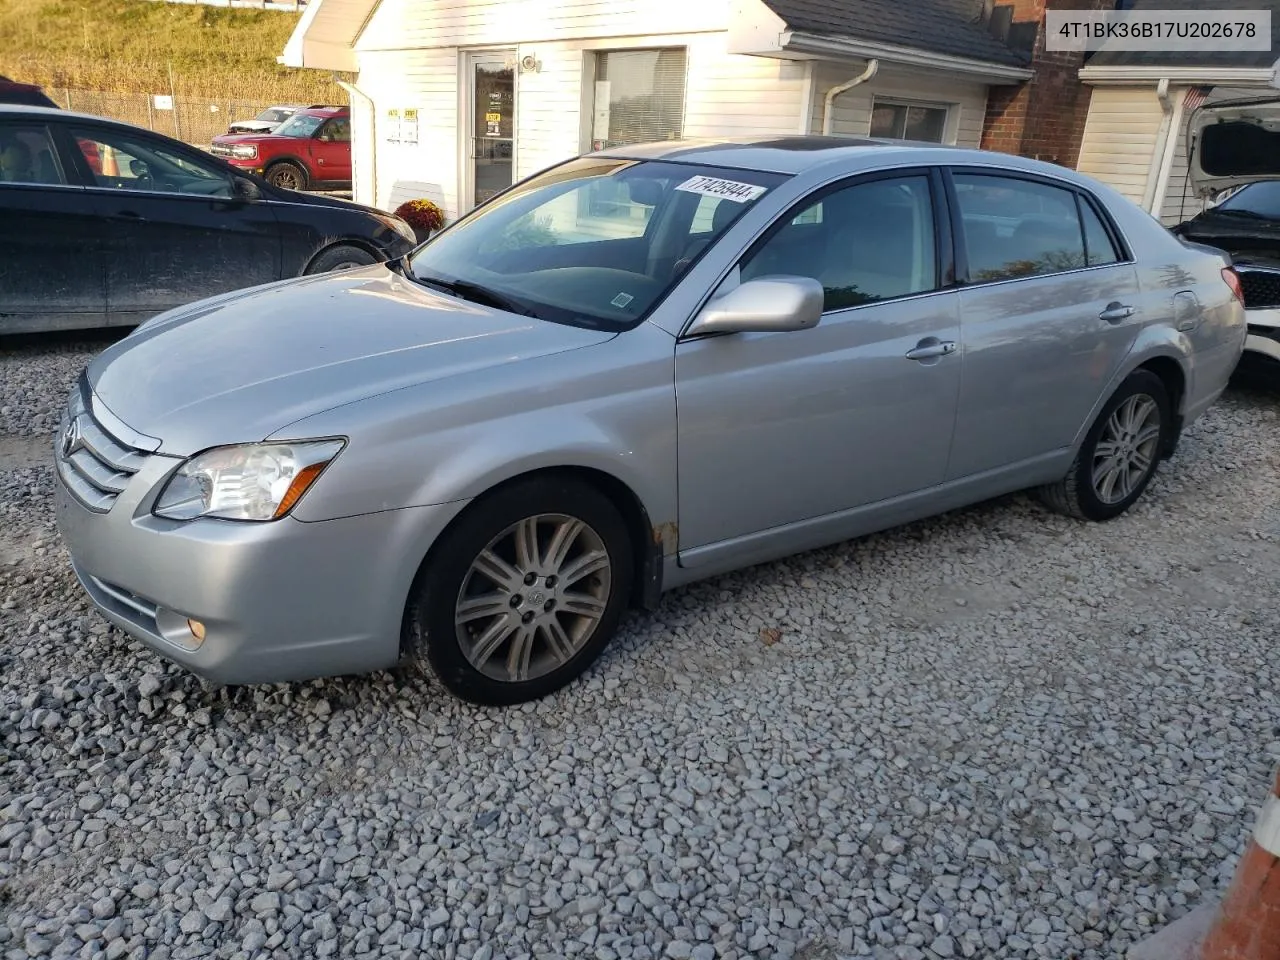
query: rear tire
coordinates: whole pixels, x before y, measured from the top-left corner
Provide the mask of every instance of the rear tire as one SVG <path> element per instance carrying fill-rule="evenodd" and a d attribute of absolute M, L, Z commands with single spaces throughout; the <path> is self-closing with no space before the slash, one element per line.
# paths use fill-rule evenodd
<path fill-rule="evenodd" d="M 289 161 L 279 161 L 268 168 L 264 175 L 267 182 L 279 188 L 301 191 L 306 189 L 309 181 L 307 173 L 301 166 Z"/>
<path fill-rule="evenodd" d="M 377 263 L 377 258 L 365 249 L 349 244 L 340 244 L 322 251 L 312 262 L 305 272 L 308 275 L 345 270 Z"/>
<path fill-rule="evenodd" d="M 597 659 L 615 633 L 633 586 L 633 549 L 625 521 L 613 503 L 597 489 L 572 477 L 547 475 L 516 482 L 478 501 L 441 537 L 414 586 L 406 612 L 406 631 L 413 654 L 424 652 L 434 674 L 455 696 L 480 705 L 509 705 L 539 699 L 574 681 Z"/>
<path fill-rule="evenodd" d="M 1100 522 L 1108 521 L 1126 512 L 1141 495 L 1154 475 L 1174 429 L 1173 411 L 1167 390 L 1159 377 L 1147 370 L 1138 370 L 1126 379 L 1103 407 L 1086 436 L 1070 469 L 1061 481 L 1038 488 L 1036 492 L 1042 503 L 1053 511 L 1079 519 Z"/>

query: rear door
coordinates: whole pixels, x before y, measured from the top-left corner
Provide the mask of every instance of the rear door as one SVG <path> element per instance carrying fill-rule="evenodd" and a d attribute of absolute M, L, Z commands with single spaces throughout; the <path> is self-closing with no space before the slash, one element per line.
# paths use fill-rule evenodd
<path fill-rule="evenodd" d="M 0 333 L 98 326 L 104 324 L 106 303 L 103 270 L 103 224 L 86 202 L 86 191 L 74 167 L 69 168 L 50 128 L 42 122 L 0 120 Z"/>
<path fill-rule="evenodd" d="M 964 340 L 963 378 L 948 480 L 1022 464 L 1068 447 L 1133 343 L 1144 320 L 1135 266 L 1102 208 L 1093 198 L 1058 181 L 980 168 L 954 168 L 951 190 L 960 275 L 967 280 L 960 296 Z"/>
<path fill-rule="evenodd" d="M 278 225 L 270 204 L 233 197 L 233 174 L 180 144 L 142 132 L 76 122 L 66 127 L 76 142 L 83 175 L 92 183 L 86 193 L 104 224 L 105 244 L 106 307 L 110 323 L 136 323 L 170 308 L 210 296 L 280 279 L 281 247 Z"/>
<path fill-rule="evenodd" d="M 307 143 L 313 164 L 313 175 L 316 180 L 328 182 L 346 182 L 351 180 L 352 168 L 351 164 L 350 119 L 344 116 L 337 116 L 326 120 Z"/>

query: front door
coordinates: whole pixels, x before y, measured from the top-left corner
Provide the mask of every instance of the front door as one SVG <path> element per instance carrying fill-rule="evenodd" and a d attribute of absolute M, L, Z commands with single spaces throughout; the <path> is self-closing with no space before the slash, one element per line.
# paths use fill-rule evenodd
<path fill-rule="evenodd" d="M 714 336 L 678 343 L 676 357 L 680 537 L 682 550 L 696 549 L 805 520 L 819 518 L 941 484 L 945 476 L 960 382 L 959 294 L 942 286 L 935 227 L 936 180 L 922 172 L 899 174 L 840 187 L 784 215 L 784 223 L 741 264 L 741 279 L 778 273 L 818 278 L 825 290 L 825 310 L 819 325 L 805 331 Z"/>
<path fill-rule="evenodd" d="M 472 55 L 469 59 L 471 94 L 471 114 L 469 161 L 470 206 L 479 205 L 514 183 L 515 134 L 515 71 L 513 66 L 514 54 L 488 53 Z"/>
<path fill-rule="evenodd" d="M 106 308 L 112 323 L 137 323 L 168 309 L 222 293 L 280 279 L 281 252 L 280 231 L 270 203 L 240 199 L 234 195 L 233 174 L 184 145 L 140 132 L 76 121 L 67 126 L 79 147 L 82 174 L 93 184 L 85 193 L 105 231 Z"/>
<path fill-rule="evenodd" d="M 308 151 L 313 163 L 314 176 L 317 182 L 336 183 L 348 183 L 352 180 L 350 117 L 340 116 L 328 119 L 313 135 L 308 144 Z"/>

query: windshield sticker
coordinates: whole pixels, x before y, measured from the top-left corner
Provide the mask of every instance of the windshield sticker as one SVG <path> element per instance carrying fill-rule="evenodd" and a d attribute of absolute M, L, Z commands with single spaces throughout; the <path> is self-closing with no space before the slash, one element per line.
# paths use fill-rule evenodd
<path fill-rule="evenodd" d="M 620 293 L 611 300 L 611 304 L 620 309 L 627 307 L 634 299 L 633 296 L 624 292 Z"/>
<path fill-rule="evenodd" d="M 765 193 L 767 188 L 761 186 L 700 175 L 693 177 L 679 185 L 675 189 L 709 196 L 718 197 L 740 203 L 750 202 Z"/>

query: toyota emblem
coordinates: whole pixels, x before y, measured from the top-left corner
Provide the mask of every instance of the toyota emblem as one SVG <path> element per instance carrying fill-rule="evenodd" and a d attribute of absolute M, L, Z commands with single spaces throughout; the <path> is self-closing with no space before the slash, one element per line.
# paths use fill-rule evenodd
<path fill-rule="evenodd" d="M 64 429 L 61 438 L 61 451 L 64 457 L 68 457 L 81 447 L 81 435 L 78 418 L 71 420 Z"/>

